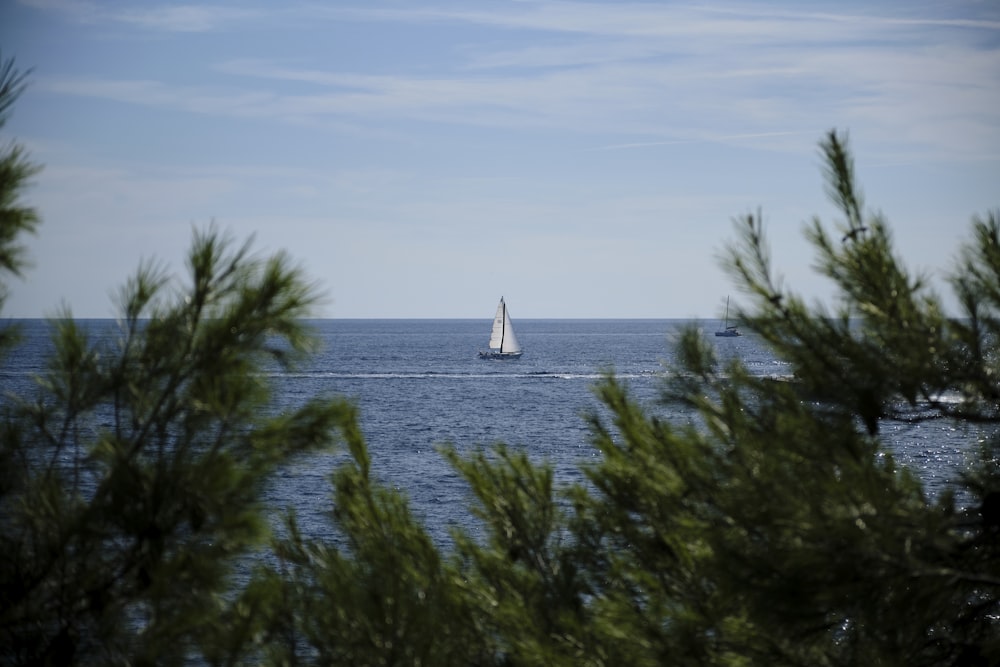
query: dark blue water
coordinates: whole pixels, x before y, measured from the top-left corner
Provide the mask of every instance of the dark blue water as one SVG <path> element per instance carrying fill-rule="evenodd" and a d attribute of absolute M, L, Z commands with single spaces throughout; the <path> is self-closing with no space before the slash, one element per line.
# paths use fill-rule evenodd
<path fill-rule="evenodd" d="M 279 407 L 290 407 L 316 395 L 348 396 L 358 404 L 376 475 L 384 482 L 405 492 L 435 538 L 446 540 L 448 526 L 459 524 L 473 530 L 466 487 L 438 453 L 436 446 L 448 442 L 463 452 L 500 442 L 524 449 L 535 459 L 552 462 L 559 482 L 580 481 L 579 464 L 601 455 L 590 445 L 584 412 L 601 409 L 591 389 L 604 373 L 612 369 L 640 400 L 653 407 L 671 357 L 672 339 L 687 320 L 521 320 L 514 322 L 525 356 L 513 361 L 481 360 L 476 353 L 487 345 L 491 320 L 323 320 L 311 322 L 324 345 L 310 365 L 291 373 L 275 373 Z M 943 421 L 886 424 L 884 434 L 898 461 L 915 469 L 931 490 L 940 489 L 962 464 L 973 435 Z M 299 460 L 282 472 L 268 492 L 268 500 L 279 508 L 295 508 L 305 534 L 322 538 L 333 532 L 327 516 L 332 507 L 329 477 L 341 454 L 319 454 Z M 43 370 L 48 329 L 44 321 L 24 321 L 26 343 L 0 366 L 0 380 L 8 390 L 24 386 Z M 723 358 L 738 357 L 757 375 L 786 376 L 789 367 L 769 353 L 752 333 L 739 338 L 714 338 L 715 323 L 705 323 L 704 330 Z M 113 338 L 116 324 L 109 321 L 92 321 L 85 324 L 100 335 Z M 668 413 L 667 419 L 685 420 L 688 415 Z"/>

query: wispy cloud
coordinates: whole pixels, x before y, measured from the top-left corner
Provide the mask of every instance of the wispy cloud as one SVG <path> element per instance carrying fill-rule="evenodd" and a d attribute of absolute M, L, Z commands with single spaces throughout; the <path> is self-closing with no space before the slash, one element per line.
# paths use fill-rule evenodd
<path fill-rule="evenodd" d="M 263 10 L 207 4 L 180 4 L 165 6 L 141 6 L 135 3 L 88 2 L 84 0 L 19 0 L 22 4 L 39 9 L 61 14 L 69 19 L 85 23 L 123 24 L 155 31 L 174 32 L 206 32 L 267 17 L 268 12 Z"/>
<path fill-rule="evenodd" d="M 958 18 L 947 15 L 947 5 L 936 8 L 937 16 L 905 15 L 906 7 L 889 12 L 876 5 L 861 12 L 797 11 L 746 4 L 705 4 L 701 5 L 622 2 L 572 2 L 558 1 L 521 2 L 492 7 L 488 10 L 472 9 L 466 4 L 459 9 L 434 8 L 314 7 L 309 10 L 327 18 L 342 20 L 422 23 L 433 22 L 456 22 L 514 29 L 599 35 L 666 38 L 696 33 L 702 36 L 736 38 L 744 36 L 756 39 L 772 36 L 788 37 L 789 29 L 806 39 L 839 38 L 860 31 L 859 38 L 868 33 L 884 31 L 887 27 L 952 28 L 1000 30 L 1000 21 L 995 18 Z"/>
<path fill-rule="evenodd" d="M 436 23 L 460 23 L 507 29 L 609 36 L 671 38 L 697 34 L 703 37 L 746 38 L 787 37 L 790 29 L 805 39 L 842 38 L 853 32 L 860 38 L 871 32 L 894 28 L 952 28 L 1000 31 L 1000 18 L 984 2 L 983 17 L 949 17 L 948 3 L 932 8 L 936 16 L 907 15 L 907 8 L 902 6 L 889 11 L 876 5 L 859 12 L 799 11 L 741 3 L 692 5 L 645 2 L 577 2 L 562 0 L 543 0 L 490 5 L 490 9 L 472 8 L 469 3 L 457 3 L 451 8 L 444 1 L 435 6 L 381 7 L 370 3 L 351 6 L 312 3 L 260 4 L 235 7 L 231 4 L 201 3 L 138 6 L 131 2 L 76 0 L 17 0 L 22 4 L 88 22 L 125 23 L 163 31 L 205 31 L 254 20 L 270 22 L 278 18 L 331 22 Z"/>
<path fill-rule="evenodd" d="M 112 15 L 114 20 L 151 29 L 181 32 L 205 32 L 236 23 L 244 24 L 250 21 L 266 17 L 267 13 L 261 10 L 243 9 L 205 5 L 179 5 L 147 9 L 124 9 Z"/>
<path fill-rule="evenodd" d="M 74 78 L 49 78 L 40 80 L 36 87 L 41 91 L 59 94 L 104 99 L 124 103 L 206 114 L 251 117 L 275 116 L 274 112 L 269 110 L 277 99 L 275 95 L 267 92 L 242 91 L 209 86 L 178 86 L 150 80 L 122 80 L 78 77 Z"/>
<path fill-rule="evenodd" d="M 747 140 L 766 139 L 806 134 L 803 132 L 777 131 L 770 132 L 730 135 L 707 135 L 697 138 L 677 140 L 627 143 L 602 146 L 592 150 L 615 150 L 691 144 L 696 143 L 727 143 Z M 810 141 L 814 133 L 809 133 Z"/>
<path fill-rule="evenodd" d="M 131 5 L 107 6 L 69 0 L 26 0 L 35 5 L 76 13 L 83 20 L 104 20 L 163 30 L 208 30 L 228 23 L 259 20 L 268 11 L 323 21 L 404 24 L 437 22 L 530 32 L 496 50 L 488 38 L 470 42 L 458 34 L 449 46 L 447 64 L 426 75 L 420 66 L 386 72 L 367 71 L 363 62 L 330 66 L 264 59 L 224 61 L 210 66 L 228 78 L 223 85 L 179 86 L 156 80 L 56 79 L 41 82 L 48 91 L 206 114 L 275 119 L 284 122 L 376 127 L 386 119 L 508 128 L 550 128 L 606 137 L 604 148 L 650 146 L 693 141 L 728 141 L 807 134 L 836 125 L 860 128 L 887 146 L 903 144 L 970 158 L 1000 151 L 1000 49 L 1000 21 L 947 15 L 888 15 L 875 9 L 854 13 L 839 13 L 636 3 L 527 2 L 491 6 L 489 10 L 458 8 L 396 8 L 293 5 L 276 10 L 234 8 L 215 5 L 178 5 L 136 9 Z"/>

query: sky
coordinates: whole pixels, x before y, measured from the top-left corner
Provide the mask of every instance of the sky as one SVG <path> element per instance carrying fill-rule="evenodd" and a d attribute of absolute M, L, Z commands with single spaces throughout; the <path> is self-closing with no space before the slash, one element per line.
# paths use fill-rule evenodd
<path fill-rule="evenodd" d="M 183 280 L 184 258 L 194 232 L 214 226 L 266 254 L 285 249 L 326 296 L 316 316 L 336 318 L 491 318 L 501 294 L 517 318 L 718 318 L 729 295 L 739 304 L 742 295 L 719 263 L 724 247 L 735 239 L 733 218 L 761 210 L 776 270 L 790 290 L 810 300 L 831 301 L 833 288 L 812 269 L 814 256 L 801 231 L 816 216 L 835 231 L 838 214 L 826 196 L 818 143 L 831 128 L 847 133 L 866 207 L 888 218 L 899 255 L 947 296 L 943 280 L 974 217 L 1000 207 L 1000 4 L 992 0 L 655 2 L 508 0 L 213 1 L 7 0 L 0 2 L 0 55 L 32 73 L 0 140 L 17 140 L 43 168 L 24 197 L 44 221 L 27 245 L 32 264 L 23 280 L 12 282 L 5 317 L 45 317 L 67 305 L 76 317 L 116 317 L 115 292 L 144 260 L 157 260 Z"/>

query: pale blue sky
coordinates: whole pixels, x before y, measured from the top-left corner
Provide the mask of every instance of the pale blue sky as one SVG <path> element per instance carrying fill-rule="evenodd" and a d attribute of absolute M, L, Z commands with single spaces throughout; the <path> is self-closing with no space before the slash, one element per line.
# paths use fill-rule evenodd
<path fill-rule="evenodd" d="M 255 232 L 259 250 L 288 249 L 330 298 L 320 315 L 330 317 L 490 317 L 503 294 L 514 317 L 718 317 L 732 288 L 715 258 L 732 233 L 732 217 L 762 208 L 777 263 L 789 286 L 805 296 L 825 297 L 829 290 L 813 273 L 801 227 L 814 215 L 835 219 L 823 190 L 817 143 L 831 127 L 848 131 L 868 206 L 882 210 L 893 225 L 899 250 L 915 268 L 936 274 L 949 266 L 973 216 L 1000 205 L 1000 5 L 990 0 L 879 2 L 552 2 L 548 1 L 168 2 L 9 0 L 0 5 L 0 50 L 34 73 L 4 132 L 25 144 L 44 169 L 27 196 L 45 220 L 29 247 L 35 266 L 13 289 L 5 316 L 45 316 L 65 302 L 80 317 L 115 316 L 111 295 L 143 258 L 157 257 L 180 273 L 193 228 L 215 223 L 241 238 Z"/>

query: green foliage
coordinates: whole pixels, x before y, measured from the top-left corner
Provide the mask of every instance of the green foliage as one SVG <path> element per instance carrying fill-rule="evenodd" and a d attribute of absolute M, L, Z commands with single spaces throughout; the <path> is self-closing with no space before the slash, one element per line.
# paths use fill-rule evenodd
<path fill-rule="evenodd" d="M 752 664 L 992 664 L 1000 659 L 1000 534 L 996 508 L 1000 492 L 996 404 L 996 289 L 1000 258 L 996 215 L 973 223 L 975 242 L 965 248 L 953 282 L 968 308 L 959 319 L 945 318 L 939 300 L 893 256 L 888 227 L 880 216 L 863 217 L 844 140 L 832 132 L 822 146 L 829 164 L 830 192 L 846 219 L 836 243 L 816 220 L 807 232 L 818 251 L 817 267 L 840 288 L 840 309 L 832 315 L 783 290 L 772 271 L 759 215 L 736 221 L 740 241 L 729 248 L 727 265 L 755 304 L 740 317 L 793 367 L 793 379 L 786 382 L 752 376 L 738 361 L 720 369 L 712 346 L 695 330 L 685 332 L 678 347 L 679 361 L 664 402 L 697 412 L 697 421 L 679 428 L 638 406 L 612 377 L 599 385 L 600 396 L 613 415 L 612 427 L 595 420 L 595 439 L 605 458 L 588 472 L 596 494 L 580 490 L 576 531 L 604 558 L 592 561 L 590 576 L 603 583 L 593 607 L 614 609 L 606 624 L 635 642 L 631 663 Z M 878 431 L 888 418 L 955 420 L 969 430 L 971 444 L 983 441 L 982 459 L 955 486 L 971 510 L 957 510 L 950 492 L 934 500 L 908 471 L 897 468 Z"/>
<path fill-rule="evenodd" d="M 25 265 L 25 249 L 18 240 L 26 233 L 35 233 L 40 219 L 35 209 L 22 205 L 21 198 L 30 178 L 39 171 L 39 167 L 29 161 L 23 147 L 16 143 L 12 142 L 0 147 L 0 272 L 20 276 Z M 13 58 L 4 60 L 0 54 L 0 130 L 6 123 L 11 107 L 25 88 L 27 73 L 17 71 Z M 15 340 L 13 329 L 0 329 L 0 353 Z M 6 288 L 0 282 L 0 308 L 5 303 L 7 295 Z"/>
<path fill-rule="evenodd" d="M 302 537 L 292 516 L 287 523 L 289 537 L 275 543 L 281 566 L 259 570 L 257 580 L 290 605 L 273 607 L 262 621 L 262 651 L 278 664 L 399 665 L 465 665 L 480 662 L 476 655 L 481 645 L 469 620 L 470 611 L 456 567 L 445 563 L 428 535 L 411 514 L 405 496 L 372 481 L 366 446 L 353 418 L 345 421 L 344 436 L 351 457 L 334 473 L 335 505 L 334 518 L 344 537 L 340 546 Z"/>
<path fill-rule="evenodd" d="M 238 559 L 268 535 L 259 493 L 273 471 L 292 456 L 331 445 L 334 427 L 352 416 L 346 406 L 317 399 L 291 412 L 274 413 L 266 368 L 272 363 L 293 364 L 313 344 L 302 320 L 316 299 L 315 292 L 282 254 L 260 261 L 212 231 L 195 236 L 190 258 L 191 285 L 172 295 L 163 274 L 144 266 L 123 291 L 119 332 L 115 345 L 105 344 L 66 316 L 53 322 L 53 354 L 36 396 L 13 405 L 4 420 L 3 457 L 8 464 L 0 507 L 0 586 L 4 603 L 0 612 L 0 640 L 10 664 L 86 662 L 179 662 L 220 642 L 217 620 L 234 592 L 230 576 Z"/>
<path fill-rule="evenodd" d="M 742 315 L 781 357 L 791 361 L 796 382 L 775 386 L 738 375 L 724 387 L 710 381 L 722 401 L 736 400 L 741 408 L 721 419 L 729 431 L 747 419 L 771 441 L 754 448 L 751 435 L 741 430 L 728 459 L 741 458 L 746 447 L 769 466 L 757 506 L 773 498 L 796 515 L 733 516 L 735 524 L 767 529 L 758 564 L 776 565 L 775 576 L 793 585 L 785 596 L 756 583 L 749 591 L 760 604 L 777 611 L 789 600 L 788 612 L 759 626 L 797 631 L 783 639 L 801 646 L 816 639 L 825 660 L 841 664 L 899 661 L 906 664 L 952 664 L 975 655 L 992 662 L 1000 659 L 997 620 L 1000 566 L 996 525 L 988 515 L 1000 492 L 997 464 L 996 298 L 1000 255 L 995 252 L 998 226 L 995 214 L 973 221 L 974 242 L 966 246 L 951 281 L 965 310 L 956 318 L 945 318 L 939 298 L 928 289 L 926 278 L 912 277 L 893 253 L 888 226 L 879 214 L 863 217 L 844 140 L 831 132 L 822 146 L 829 165 L 830 192 L 846 218 L 837 243 L 816 220 L 806 233 L 818 251 L 817 266 L 840 290 L 840 306 L 835 314 L 806 307 L 800 298 L 781 289 L 769 266 L 760 218 L 749 217 L 740 227 L 741 243 L 730 248 L 728 265 L 754 301 L 755 308 Z M 878 431 L 886 418 L 954 420 L 970 433 L 970 444 L 983 441 L 983 457 L 958 487 L 973 511 L 958 513 L 949 494 L 933 501 L 906 471 L 896 469 Z M 794 548 L 773 541 L 773 516 L 781 516 Z M 781 395 L 790 397 L 774 410 L 760 411 Z M 800 449 L 800 460 L 770 467 Z M 682 395 L 697 396 L 696 387 L 685 387 Z M 753 554 L 748 545 L 738 543 L 743 554 Z M 782 432 L 785 424 L 802 432 Z"/>
<path fill-rule="evenodd" d="M 502 661 L 523 665 L 585 665 L 590 656 L 586 634 L 583 581 L 579 578 L 573 550 L 567 548 L 565 518 L 554 496 L 552 467 L 532 465 L 525 453 L 516 453 L 503 446 L 497 446 L 491 458 L 482 452 L 463 460 L 453 448 L 445 450 L 446 456 L 469 483 L 476 498 L 474 509 L 488 531 L 483 543 L 459 532 L 456 537 L 458 553 L 466 564 L 464 573 L 477 627 L 484 629 L 489 642 L 490 655 L 503 657 Z"/>

